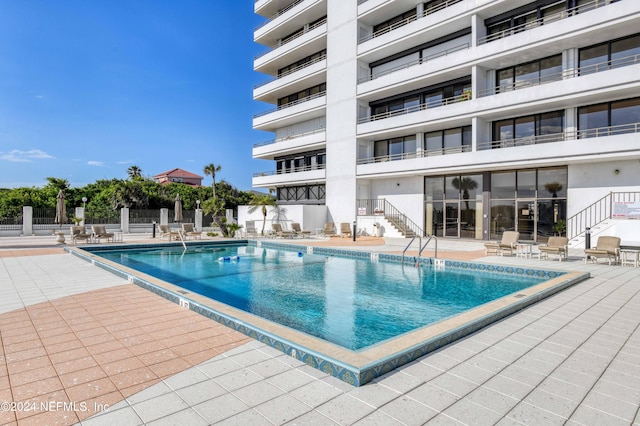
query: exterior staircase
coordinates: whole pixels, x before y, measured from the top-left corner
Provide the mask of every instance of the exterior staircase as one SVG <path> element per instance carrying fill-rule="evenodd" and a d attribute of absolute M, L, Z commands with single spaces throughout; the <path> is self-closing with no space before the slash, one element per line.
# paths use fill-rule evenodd
<path fill-rule="evenodd" d="M 391 225 L 399 234 L 406 238 L 412 238 L 416 236 L 424 236 L 425 234 L 422 228 L 410 219 L 403 213 L 385 199 L 360 199 L 357 201 L 358 215 L 368 215 L 383 216 L 387 223 Z"/>
<path fill-rule="evenodd" d="M 611 192 L 568 219 L 567 220 L 567 236 L 569 239 L 569 246 L 573 248 L 585 248 L 586 229 L 590 228 L 591 237 L 593 242 L 593 237 L 603 233 L 615 226 L 615 220 L 614 218 L 616 214 L 615 207 L 617 203 L 640 203 L 640 192 Z"/>

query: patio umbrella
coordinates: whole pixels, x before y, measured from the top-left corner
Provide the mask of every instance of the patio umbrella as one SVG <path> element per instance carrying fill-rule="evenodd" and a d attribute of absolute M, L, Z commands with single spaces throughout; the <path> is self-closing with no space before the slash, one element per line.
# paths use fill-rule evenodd
<path fill-rule="evenodd" d="M 182 222 L 183 218 L 182 208 L 182 204 L 179 193 L 176 197 L 175 202 L 174 211 L 175 209 L 174 222 Z"/>
<path fill-rule="evenodd" d="M 65 199 L 64 193 L 61 188 L 57 196 L 56 209 L 56 214 L 54 222 L 59 224 L 61 229 L 62 223 L 67 223 L 67 217 Z"/>

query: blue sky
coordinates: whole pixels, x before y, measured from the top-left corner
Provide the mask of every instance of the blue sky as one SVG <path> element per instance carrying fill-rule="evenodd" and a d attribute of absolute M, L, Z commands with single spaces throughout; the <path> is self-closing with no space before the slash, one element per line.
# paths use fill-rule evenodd
<path fill-rule="evenodd" d="M 272 138 L 270 134 L 252 130 L 252 116 L 269 106 L 252 100 L 253 86 L 266 78 L 252 70 L 253 57 L 266 49 L 253 42 L 253 30 L 264 19 L 253 14 L 254 0 L 104 0 L 100 1 L 68 0 L 1 0 L 0 5 L 0 187 L 43 186 L 48 176 L 67 179 L 74 188 L 100 179 L 127 178 L 126 169 L 136 164 L 147 177 L 178 167 L 204 176 L 202 167 L 212 162 L 223 167 L 216 176 L 243 190 L 251 189 L 251 173 L 276 168 L 271 162 L 251 159 L 252 144 Z M 204 184 L 209 186 L 211 178 L 205 177 Z"/>

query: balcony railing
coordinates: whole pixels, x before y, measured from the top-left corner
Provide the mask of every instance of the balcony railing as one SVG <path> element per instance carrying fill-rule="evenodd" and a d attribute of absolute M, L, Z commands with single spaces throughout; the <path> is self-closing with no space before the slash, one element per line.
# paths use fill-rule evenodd
<path fill-rule="evenodd" d="M 557 13 L 549 15 L 543 17 L 527 23 L 509 28 L 502 31 L 485 36 L 478 39 L 478 45 L 484 44 L 532 29 L 540 27 L 540 26 L 575 16 L 579 14 L 605 6 L 620 0 L 595 0 L 588 3 Z"/>
<path fill-rule="evenodd" d="M 322 97 L 326 95 L 326 91 L 323 91 L 316 94 L 308 96 L 286 104 L 281 105 L 276 108 L 254 115 L 254 118 L 257 118 L 275 112 L 288 108 L 292 107 L 311 100 Z"/>
<path fill-rule="evenodd" d="M 256 27 L 255 30 L 257 30 L 268 24 L 277 18 L 293 8 L 304 1 L 305 0 L 297 0 L 292 3 L 284 8 L 280 10 L 274 15 L 270 17 L 264 22 Z"/>
<path fill-rule="evenodd" d="M 407 25 L 421 18 L 437 12 L 446 8 L 454 4 L 461 2 L 463 0 L 449 0 L 431 7 L 424 10 L 420 15 L 416 14 L 373 33 L 362 38 L 357 42 L 360 44 L 388 33 Z"/>
<path fill-rule="evenodd" d="M 327 23 L 327 19 L 325 18 L 319 21 L 314 24 L 304 28 L 298 32 L 287 38 L 280 41 L 277 47 L 269 50 L 255 57 L 256 60 L 265 55 L 288 43 L 289 43 L 302 36 Z"/>
<path fill-rule="evenodd" d="M 606 71 L 617 68 L 634 65 L 640 63 L 640 54 L 629 56 L 599 63 L 585 66 L 571 70 L 567 70 L 560 72 L 548 74 L 543 76 L 530 79 L 517 81 L 510 84 L 497 86 L 489 89 L 478 92 L 478 97 L 482 97 L 494 95 L 500 93 L 508 92 L 531 87 L 573 78 L 577 77 Z"/>
<path fill-rule="evenodd" d="M 370 76 L 359 79 L 357 83 L 362 83 L 368 81 L 376 79 L 383 76 L 426 63 L 436 58 L 443 57 L 455 52 L 466 49 L 470 47 L 469 43 L 465 43 L 460 45 L 441 51 L 423 58 L 408 62 L 404 64 L 382 71 L 378 73 L 372 73 Z"/>
<path fill-rule="evenodd" d="M 325 132 L 325 128 L 318 128 L 320 129 L 315 129 L 311 131 L 306 132 L 297 134 L 289 135 L 285 137 L 275 139 L 267 141 L 256 143 L 253 146 L 254 148 L 264 146 L 281 142 L 290 141 L 294 139 L 299 138 L 321 132 Z"/>
<path fill-rule="evenodd" d="M 308 165 L 290 168 L 282 170 L 275 170 L 263 172 L 255 172 L 252 177 L 260 177 L 277 175 L 290 174 L 309 171 L 318 170 L 322 170 L 326 168 L 326 164 L 318 164 L 314 165 Z"/>
<path fill-rule="evenodd" d="M 304 64 L 298 66 L 280 74 L 277 76 L 267 80 L 254 86 L 254 89 L 256 89 L 272 82 L 280 79 L 299 71 L 310 66 L 322 61 L 326 59 L 326 54 L 322 55 L 322 56 L 312 60 Z"/>
<path fill-rule="evenodd" d="M 467 152 L 471 151 L 471 145 L 462 145 L 460 146 L 450 147 L 428 150 L 423 150 L 412 152 L 379 156 L 373 157 L 361 158 L 357 160 L 357 165 L 378 163 L 401 160 L 420 158 L 445 155 Z"/>
<path fill-rule="evenodd" d="M 495 141 L 490 141 L 478 143 L 478 150 L 499 149 L 520 146 L 533 145 L 570 140 L 584 139 L 611 136 L 632 133 L 640 133 L 640 123 L 631 123 L 622 125 L 612 126 L 559 133 L 536 136 L 529 136 L 521 138 Z"/>
<path fill-rule="evenodd" d="M 427 110 L 465 101 L 471 100 L 471 92 L 465 92 L 463 94 L 449 98 L 441 99 L 424 103 L 417 105 L 393 111 L 377 114 L 367 117 L 359 118 L 358 124 L 366 123 L 408 114 L 415 112 Z"/>

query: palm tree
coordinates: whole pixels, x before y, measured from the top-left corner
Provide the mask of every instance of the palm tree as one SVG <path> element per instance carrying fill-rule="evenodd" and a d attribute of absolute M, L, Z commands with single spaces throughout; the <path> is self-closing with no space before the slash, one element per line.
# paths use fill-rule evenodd
<path fill-rule="evenodd" d="M 466 210 L 469 210 L 469 201 L 470 196 L 469 191 L 477 188 L 478 186 L 477 182 L 473 179 L 469 177 L 463 177 L 462 179 L 455 177 L 451 182 L 455 189 L 463 192 L 463 198 L 466 204 Z"/>
<path fill-rule="evenodd" d="M 133 179 L 136 178 L 141 177 L 142 171 L 138 166 L 134 165 L 127 169 L 127 173 L 129 177 L 129 178 Z"/>
<path fill-rule="evenodd" d="M 215 185 L 215 180 L 216 172 L 222 171 L 221 170 L 221 166 L 219 165 L 217 166 L 213 163 L 208 164 L 210 165 L 205 166 L 203 172 L 204 170 L 205 175 L 211 175 L 212 177 L 212 182 L 213 198 L 216 198 Z"/>
<path fill-rule="evenodd" d="M 261 235 L 264 235 L 264 231 L 266 223 L 267 211 L 267 206 L 277 206 L 277 201 L 272 195 L 272 190 L 270 189 L 268 194 L 258 195 L 254 195 L 253 199 L 249 202 L 250 208 L 248 209 L 249 213 L 253 213 L 255 211 L 260 207 L 263 217 L 263 224 L 262 228 Z"/>

